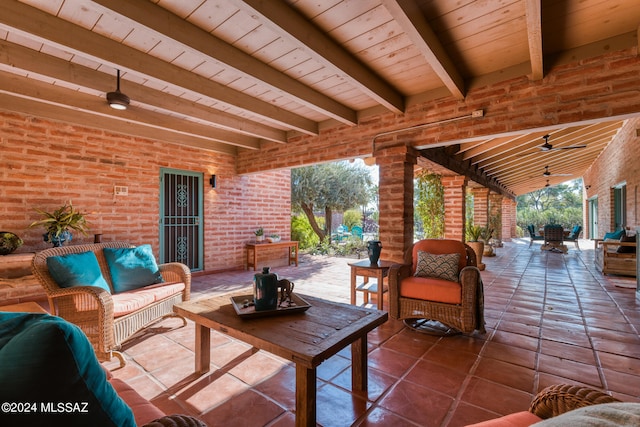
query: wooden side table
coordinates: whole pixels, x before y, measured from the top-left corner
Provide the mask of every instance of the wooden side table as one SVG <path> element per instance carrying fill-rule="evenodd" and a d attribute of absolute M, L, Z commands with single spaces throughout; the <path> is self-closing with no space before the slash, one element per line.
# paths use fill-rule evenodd
<path fill-rule="evenodd" d="M 379 260 L 377 264 L 373 264 L 372 265 L 368 259 L 357 262 L 349 263 L 351 270 L 351 304 L 356 305 L 356 291 L 363 292 L 364 302 L 366 305 L 369 301 L 369 294 L 374 292 L 377 296 L 377 309 L 383 310 L 383 295 L 389 289 L 384 284 L 384 278 L 387 277 L 390 267 L 397 264 L 391 261 Z M 357 286 L 357 276 L 364 276 L 364 281 L 361 285 Z M 368 283 L 369 277 L 377 279 L 376 283 Z"/>

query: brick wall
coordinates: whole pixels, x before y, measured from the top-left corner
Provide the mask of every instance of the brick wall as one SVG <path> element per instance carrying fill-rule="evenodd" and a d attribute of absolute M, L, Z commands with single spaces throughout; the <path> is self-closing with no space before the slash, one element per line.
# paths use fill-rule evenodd
<path fill-rule="evenodd" d="M 244 243 L 254 238 L 253 231 L 261 225 L 268 234 L 277 233 L 284 239 L 290 239 L 290 172 L 286 170 L 239 176 L 235 168 L 235 158 L 229 155 L 160 141 L 138 138 L 16 114 L 0 113 L 0 201 L 0 229 L 18 233 L 26 243 L 18 252 L 31 252 L 51 246 L 42 241 L 43 228 L 27 229 L 28 224 L 40 218 L 34 208 L 53 210 L 70 199 L 76 208 L 86 213 L 91 226 L 91 236 L 74 235 L 73 243 L 89 243 L 93 241 L 93 233 L 103 233 L 103 241 L 122 240 L 136 244 L 151 243 L 157 256 L 159 248 L 159 180 L 161 168 L 170 168 L 204 174 L 204 269 L 208 271 L 241 268 L 245 261 Z M 115 185 L 128 187 L 128 196 L 114 196 Z M 218 188 L 212 189 L 208 184 L 209 175 L 216 173 Z M 284 254 L 278 254 L 274 264 L 286 263 Z"/>
<path fill-rule="evenodd" d="M 598 230 L 597 237 L 601 238 L 607 232 L 612 231 L 614 226 L 613 209 L 613 187 L 622 183 L 626 183 L 626 210 L 627 226 L 633 228 L 640 226 L 639 210 L 640 206 L 639 198 L 640 170 L 638 163 L 640 156 L 640 138 L 638 134 L 640 127 L 640 118 L 634 118 L 627 121 L 612 141 L 586 172 L 583 177 L 585 187 L 590 186 L 586 191 L 586 199 L 597 197 L 598 205 Z M 588 210 L 588 203 L 585 207 L 586 217 L 586 229 L 582 236 L 590 237 L 589 227 L 591 223 Z"/>

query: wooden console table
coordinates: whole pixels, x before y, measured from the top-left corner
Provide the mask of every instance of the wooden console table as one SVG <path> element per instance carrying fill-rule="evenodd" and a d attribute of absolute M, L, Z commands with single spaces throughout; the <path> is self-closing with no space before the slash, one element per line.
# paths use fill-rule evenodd
<path fill-rule="evenodd" d="M 298 267 L 298 241 L 282 241 L 270 243 L 266 242 L 262 243 L 254 242 L 246 244 L 247 252 L 247 268 L 248 270 L 251 266 L 255 272 L 257 266 L 258 254 L 261 250 L 267 250 L 275 248 L 288 248 L 288 254 L 289 266 L 293 262 Z"/>

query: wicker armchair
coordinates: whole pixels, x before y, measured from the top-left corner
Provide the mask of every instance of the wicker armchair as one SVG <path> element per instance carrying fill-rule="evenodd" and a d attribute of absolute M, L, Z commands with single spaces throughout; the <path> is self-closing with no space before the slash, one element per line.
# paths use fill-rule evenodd
<path fill-rule="evenodd" d="M 102 248 L 131 248 L 132 244 L 121 242 L 108 242 L 98 244 L 76 245 L 50 248 L 37 253 L 32 260 L 32 272 L 46 291 L 51 313 L 79 326 L 88 338 L 95 350 L 97 356 L 100 361 L 109 361 L 114 354 L 120 361 L 120 365 L 124 366 L 125 362 L 124 357 L 118 351 L 122 343 L 144 328 L 167 316 L 178 317 L 173 311 L 174 304 L 190 299 L 191 273 L 186 265 L 179 263 L 159 264 L 159 270 L 166 284 L 179 282 L 185 285 L 183 291 L 177 294 L 172 294 L 130 313 L 114 318 L 114 303 L 111 294 L 102 288 L 91 286 L 80 286 L 60 288 L 49 273 L 46 261 L 47 257 L 91 251 L 95 253 L 103 276 L 113 291 L 113 284 Z"/>
<path fill-rule="evenodd" d="M 483 286 L 474 251 L 466 244 L 457 240 L 427 239 L 414 243 L 410 264 L 398 265 L 390 268 L 388 279 L 390 316 L 397 319 L 404 320 L 410 327 L 409 319 L 427 319 L 438 322 L 457 332 L 470 333 L 477 330 L 484 334 L 484 307 Z M 415 276 L 418 260 L 418 251 L 436 255 L 459 253 L 458 278 L 456 282 L 448 281 L 436 278 Z M 419 298 L 411 295 L 410 288 L 423 288 L 425 297 Z M 441 298 L 442 290 L 448 294 L 450 298 Z"/>

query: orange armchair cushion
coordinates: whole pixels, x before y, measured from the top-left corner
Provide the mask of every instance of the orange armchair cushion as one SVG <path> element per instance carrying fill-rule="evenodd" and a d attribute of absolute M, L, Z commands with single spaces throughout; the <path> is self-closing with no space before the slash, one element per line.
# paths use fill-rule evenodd
<path fill-rule="evenodd" d="M 465 426 L 467 427 L 527 427 L 543 420 L 541 418 L 528 411 L 523 411 L 511 414 L 495 419 L 489 420 L 475 424 Z"/>
<path fill-rule="evenodd" d="M 399 293 L 401 297 L 439 302 L 453 304 L 461 304 L 461 284 L 441 279 L 411 276 L 404 279 L 400 282 L 400 288 Z"/>

